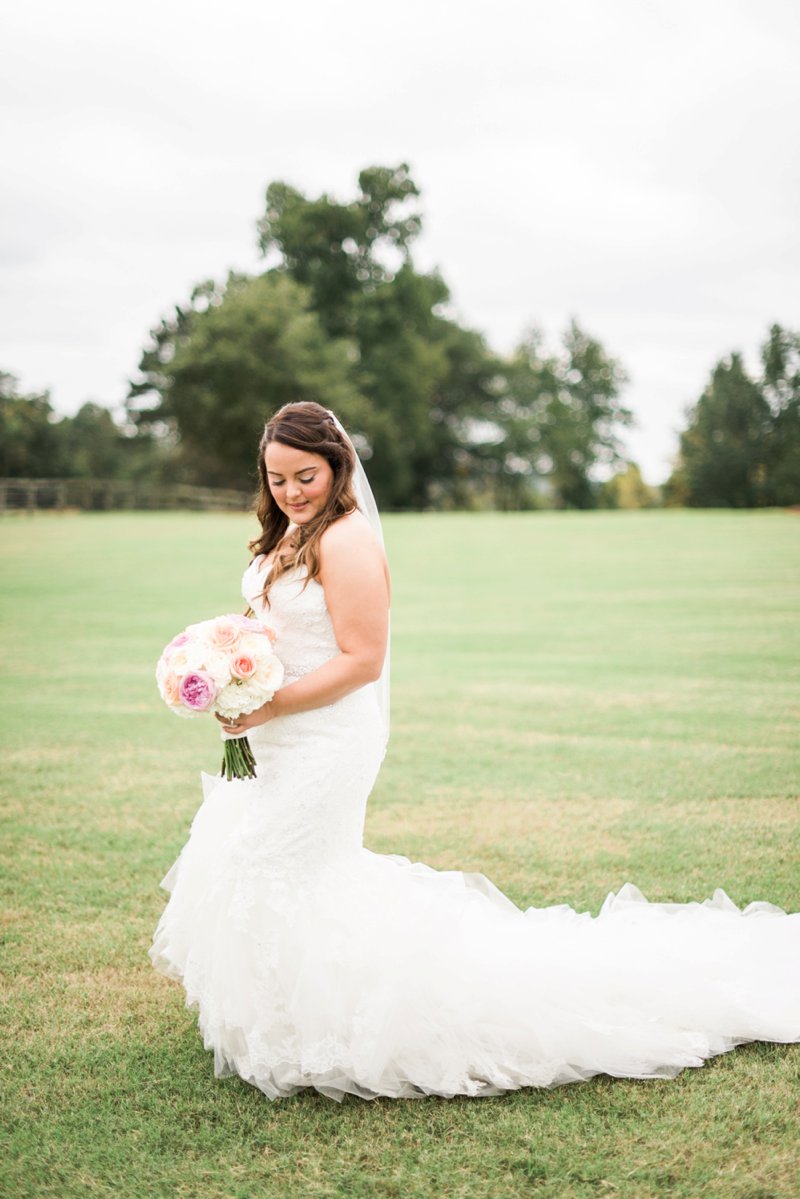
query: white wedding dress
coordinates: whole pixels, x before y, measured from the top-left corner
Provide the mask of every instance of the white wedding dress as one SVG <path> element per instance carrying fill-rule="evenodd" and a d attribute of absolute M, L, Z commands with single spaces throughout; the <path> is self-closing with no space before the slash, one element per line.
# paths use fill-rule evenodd
<path fill-rule="evenodd" d="M 236 1073 L 274 1099 L 310 1086 L 331 1097 L 490 1095 L 526 1086 L 551 1086 L 603 1074 L 636 1078 L 668 1077 L 747 1040 L 800 1040 L 800 917 L 759 902 L 741 911 L 720 891 L 703 903 L 651 904 L 630 884 L 608 898 L 596 919 L 563 906 L 521 911 L 482 875 L 437 871 L 400 857 L 376 855 L 361 846 L 365 805 L 382 759 L 384 733 L 371 684 L 326 707 L 273 720 L 250 733 L 259 777 L 231 782 L 205 776 L 205 795 L 185 847 L 161 883 L 171 893 L 149 952 L 156 970 L 182 982 L 218 1075 Z M 257 559 L 244 574 L 243 595 L 276 631 L 287 682 L 312 671 L 338 652 L 322 586 L 293 572 L 274 583 L 266 614 L 260 599 L 263 580 Z"/>

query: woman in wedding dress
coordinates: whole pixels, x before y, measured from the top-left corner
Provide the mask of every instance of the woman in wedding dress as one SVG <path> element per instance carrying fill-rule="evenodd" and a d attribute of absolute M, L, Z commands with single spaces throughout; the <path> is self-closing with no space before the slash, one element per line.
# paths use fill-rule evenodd
<path fill-rule="evenodd" d="M 386 656 L 390 583 L 372 497 L 351 444 L 336 417 L 314 403 L 285 405 L 267 425 L 259 450 L 261 532 L 243 580 L 243 596 L 277 635 L 275 649 L 285 668 L 284 686 L 263 709 L 222 724 L 226 735 L 248 734 L 258 768 L 253 780 L 204 779 L 205 796 L 181 854 L 161 883 L 170 895 L 149 951 L 155 969 L 182 983 L 218 1076 L 236 1073 L 274 1099 L 310 1086 L 331 1097 L 492 1095 L 526 1086 L 553 1086 L 603 1073 L 632 1078 L 670 1077 L 744 1041 L 800 1041 L 800 918 L 763 902 L 741 911 L 720 891 L 703 903 L 651 904 L 630 884 L 608 898 L 596 919 L 563 906 L 521 911 L 484 876 L 432 869 L 401 857 L 375 855 L 361 844 L 366 803 L 384 755 L 387 732 Z"/>

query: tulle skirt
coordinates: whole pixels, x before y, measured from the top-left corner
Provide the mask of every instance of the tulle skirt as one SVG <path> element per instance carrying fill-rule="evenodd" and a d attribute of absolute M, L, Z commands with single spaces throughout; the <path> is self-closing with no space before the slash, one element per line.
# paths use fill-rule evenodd
<path fill-rule="evenodd" d="M 300 867 L 271 868 L 269 855 L 253 870 L 255 828 L 247 820 L 255 798 L 250 784 L 206 779 L 206 795 L 187 844 L 161 884 L 171 895 L 149 951 L 156 969 L 182 982 L 219 1076 L 235 1073 L 274 1099 L 310 1086 L 330 1097 L 488 1096 L 526 1086 L 549 1087 L 602 1074 L 640 1079 L 668 1077 L 749 1040 L 800 1040 L 800 918 L 764 902 L 739 910 L 721 890 L 701 904 L 650 904 L 632 884 L 608 896 L 597 918 L 562 906 L 522 911 L 482 875 L 443 871 L 346 845 L 328 859 Z"/>

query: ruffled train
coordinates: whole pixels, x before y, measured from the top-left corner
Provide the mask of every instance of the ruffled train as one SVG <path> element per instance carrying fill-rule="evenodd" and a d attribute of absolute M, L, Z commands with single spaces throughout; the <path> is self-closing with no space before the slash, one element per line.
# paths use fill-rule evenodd
<path fill-rule="evenodd" d="M 526 1086 L 549 1087 L 604 1074 L 633 1078 L 665 1078 L 749 1040 L 800 1040 L 800 915 L 787 915 L 769 903 L 754 903 L 741 912 L 721 890 L 704 903 L 650 904 L 630 883 L 608 897 L 596 919 L 563 906 L 521 911 L 483 875 L 438 870 L 361 848 L 336 855 L 309 876 L 240 869 L 249 845 L 241 830 L 251 794 L 247 785 L 206 779 L 206 799 L 195 819 L 189 841 L 161 885 L 172 894 L 149 951 L 156 969 L 182 982 L 219 1076 L 236 1073 L 274 1099 L 310 1086 L 331 1097 L 492 1095 Z"/>

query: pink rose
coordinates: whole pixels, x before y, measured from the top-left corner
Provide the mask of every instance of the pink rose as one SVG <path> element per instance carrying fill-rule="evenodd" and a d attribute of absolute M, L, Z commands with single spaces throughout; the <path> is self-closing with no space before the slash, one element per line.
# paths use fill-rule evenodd
<path fill-rule="evenodd" d="M 238 641 L 241 631 L 229 617 L 220 617 L 214 621 L 209 632 L 208 639 L 211 644 L 220 649 L 232 649 Z"/>
<path fill-rule="evenodd" d="M 216 689 L 210 675 L 198 671 L 189 673 L 184 677 L 180 685 L 180 701 L 188 708 L 194 711 L 204 711 L 208 709 L 216 697 Z"/>
<path fill-rule="evenodd" d="M 248 679 L 255 673 L 256 667 L 253 659 L 249 656 L 243 654 L 233 659 L 231 663 L 231 672 L 234 677 L 241 679 Z"/>
<path fill-rule="evenodd" d="M 165 701 L 169 706 L 178 706 L 181 702 L 181 696 L 180 681 L 177 675 L 171 673 L 163 680 L 162 687 L 162 694 Z"/>
<path fill-rule="evenodd" d="M 165 650 L 165 655 L 171 649 L 180 647 L 186 644 L 190 639 L 188 634 L 184 631 L 175 636 L 168 644 Z"/>
<path fill-rule="evenodd" d="M 237 626 L 240 630 L 248 632 L 262 633 L 267 632 L 265 628 L 258 620 L 241 615 L 235 615 L 226 618 Z"/>

